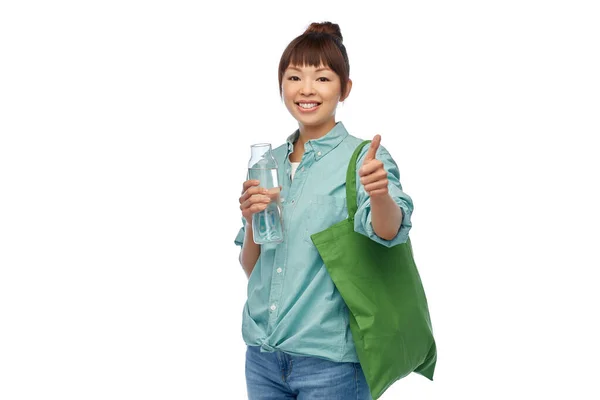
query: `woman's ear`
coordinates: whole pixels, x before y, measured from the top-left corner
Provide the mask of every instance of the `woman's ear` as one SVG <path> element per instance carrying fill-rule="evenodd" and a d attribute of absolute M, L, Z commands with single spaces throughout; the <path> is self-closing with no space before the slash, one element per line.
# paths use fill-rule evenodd
<path fill-rule="evenodd" d="M 349 79 L 346 86 L 346 93 L 340 98 L 340 102 L 342 102 L 346 100 L 350 93 L 352 88 L 352 81 L 353 80 Z"/>

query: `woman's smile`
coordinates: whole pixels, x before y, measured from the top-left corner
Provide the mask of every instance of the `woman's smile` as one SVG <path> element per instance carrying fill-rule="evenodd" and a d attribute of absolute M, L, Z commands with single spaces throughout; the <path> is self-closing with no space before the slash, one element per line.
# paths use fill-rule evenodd
<path fill-rule="evenodd" d="M 296 102 L 297 107 L 300 112 L 304 113 L 308 113 L 316 111 L 321 104 L 321 103 L 314 101 L 299 101 L 301 102 Z"/>

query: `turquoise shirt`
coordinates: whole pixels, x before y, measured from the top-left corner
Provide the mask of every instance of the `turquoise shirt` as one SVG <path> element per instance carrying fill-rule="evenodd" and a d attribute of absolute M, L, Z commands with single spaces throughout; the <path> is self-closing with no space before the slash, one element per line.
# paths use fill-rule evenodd
<path fill-rule="evenodd" d="M 338 362 L 358 362 L 348 320 L 348 309 L 332 281 L 316 248 L 310 239 L 311 235 L 347 218 L 345 183 L 347 167 L 353 152 L 363 140 L 348 134 L 342 123 L 338 122 L 332 130 L 319 139 L 308 141 L 304 147 L 305 151 L 292 182 L 289 154 L 293 152 L 293 144 L 299 136 L 299 130 L 291 135 L 284 144 L 273 151 L 278 167 L 283 211 L 284 239 L 283 243 L 262 245 L 260 256 L 249 278 L 246 304 L 243 310 L 242 334 L 246 345 L 260 346 L 263 351 L 271 352 L 277 349 L 293 355 L 315 356 Z M 386 149 L 380 145 L 376 157 L 383 162 L 389 178 L 389 193 L 401 208 L 404 216 L 401 227 L 395 238 L 389 241 L 381 239 L 374 233 L 371 223 L 370 199 L 357 177 L 357 198 L 358 210 L 355 217 L 355 231 L 387 247 L 406 242 L 411 225 L 410 219 L 413 208 L 412 199 L 401 190 L 398 167 Z M 245 233 L 244 224 L 235 239 L 237 245 L 242 246 Z M 369 146 L 365 146 L 360 155 L 357 166 L 361 165 Z"/>

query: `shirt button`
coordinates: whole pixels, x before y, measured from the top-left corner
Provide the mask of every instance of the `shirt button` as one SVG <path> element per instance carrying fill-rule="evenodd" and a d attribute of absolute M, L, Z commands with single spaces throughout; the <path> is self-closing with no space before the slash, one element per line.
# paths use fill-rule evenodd
<path fill-rule="evenodd" d="M 317 154 L 318 156 L 322 156 L 320 155 L 323 153 L 319 152 Z"/>
<path fill-rule="evenodd" d="M 276 272 L 277 270 L 277 273 L 281 273 L 282 272 L 282 268 L 277 268 Z"/>
<path fill-rule="evenodd" d="M 276 305 L 274 304 L 272 305 L 271 305 L 270 309 L 273 311 L 277 310 L 276 309 Z"/>

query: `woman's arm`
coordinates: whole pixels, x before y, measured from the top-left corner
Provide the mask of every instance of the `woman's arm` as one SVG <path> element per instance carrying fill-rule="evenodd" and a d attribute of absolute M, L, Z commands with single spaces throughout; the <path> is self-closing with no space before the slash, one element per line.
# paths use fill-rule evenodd
<path fill-rule="evenodd" d="M 240 263 L 246 274 L 249 278 L 253 270 L 260 255 L 261 250 L 260 245 L 256 244 L 253 239 L 252 224 L 247 222 L 245 228 L 245 232 L 243 245 L 239 257 Z"/>
<path fill-rule="evenodd" d="M 236 243 L 242 245 L 239 260 L 248 278 L 253 270 L 260 255 L 260 245 L 254 243 L 252 225 L 252 217 L 255 213 L 263 211 L 272 200 L 269 190 L 258 186 L 261 182 L 258 180 L 247 180 L 243 185 L 242 195 L 239 199 L 240 207 L 245 224 L 240 230 Z M 244 231 L 243 236 L 243 241 L 241 241 L 242 231 Z"/>
<path fill-rule="evenodd" d="M 381 195 L 371 196 L 371 221 L 373 229 L 376 235 L 385 240 L 392 240 L 398 233 L 401 225 L 403 216 L 402 211 L 396 202 L 391 197 L 387 192 L 385 195 Z"/>
<path fill-rule="evenodd" d="M 399 180 L 400 176 L 397 165 L 387 150 L 380 145 L 381 137 L 377 135 L 366 152 L 363 150 L 363 156 L 359 157 L 357 176 L 357 201 L 358 209 L 355 216 L 355 231 L 365 235 L 375 241 L 388 247 L 405 242 L 408 238 L 408 233 L 411 227 L 411 215 L 413 208 L 412 199 L 403 191 Z"/>

